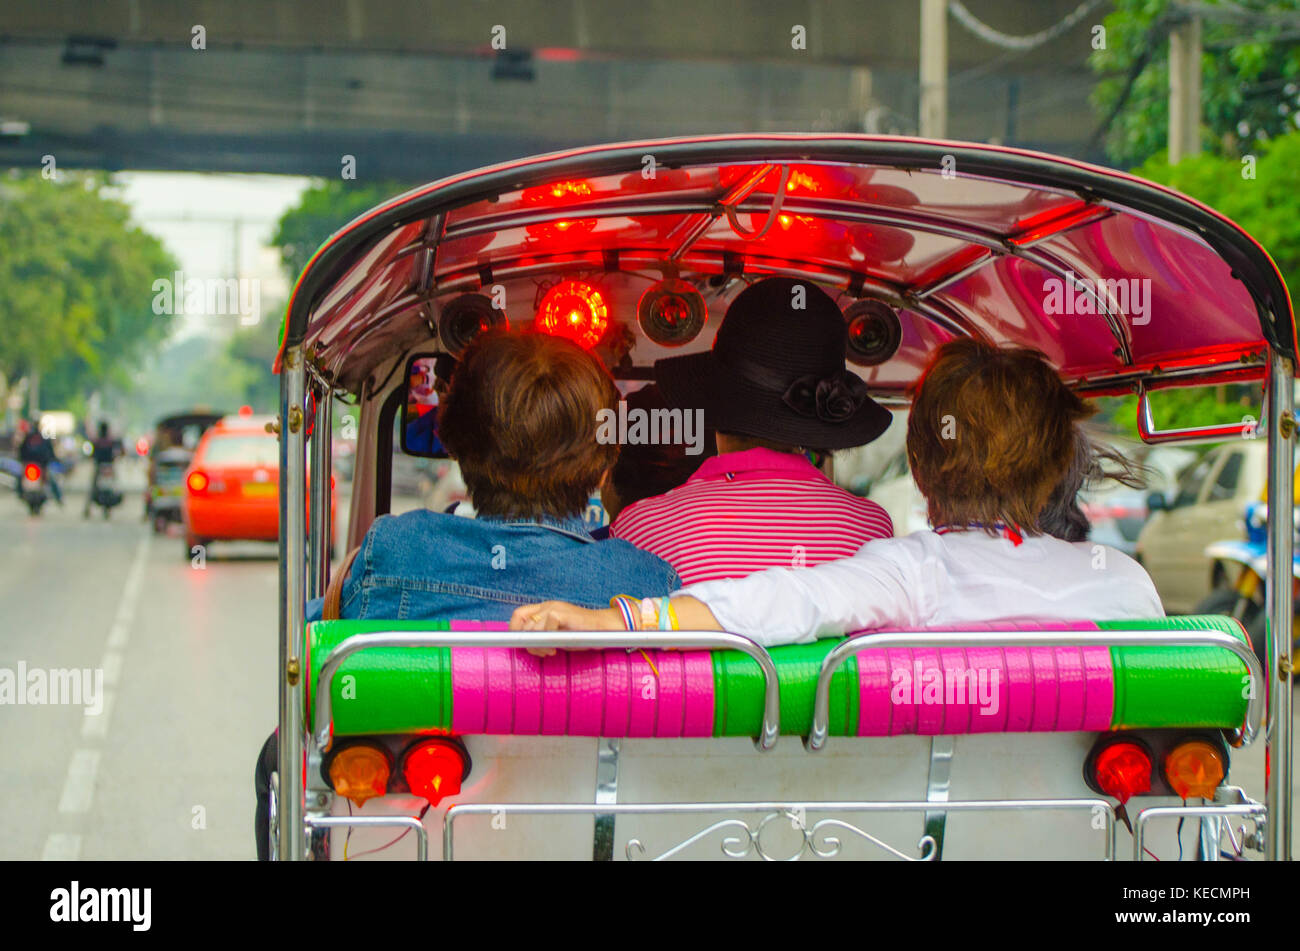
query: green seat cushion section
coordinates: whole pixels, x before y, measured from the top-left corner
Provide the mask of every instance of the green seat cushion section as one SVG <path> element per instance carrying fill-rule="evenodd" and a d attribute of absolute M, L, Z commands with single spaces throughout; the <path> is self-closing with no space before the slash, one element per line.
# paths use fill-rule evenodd
<path fill-rule="evenodd" d="M 761 731 L 764 701 L 764 680 L 761 668 L 756 661 L 740 651 L 714 651 L 713 658 L 715 701 L 714 736 L 758 736 Z M 770 648 L 769 652 L 777 671 L 780 694 L 780 732 L 784 735 L 806 735 L 810 732 L 816 685 L 823 659 L 841 639 L 824 639 L 811 643 Z M 857 735 L 859 695 L 856 658 L 849 658 L 832 677 L 830 697 L 830 734 L 835 735 Z"/>
<path fill-rule="evenodd" d="M 1241 660 L 1227 650 L 1209 647 L 1169 647 L 1114 647 L 1110 649 L 1114 674 L 1114 708 L 1111 728 L 1196 727 L 1234 728 L 1243 722 L 1246 710 L 1247 668 Z M 1220 631 L 1247 642 L 1239 623 L 1217 614 L 1128 621 L 1097 622 L 1099 630 L 1186 631 Z"/>
<path fill-rule="evenodd" d="M 452 722 L 451 656 L 449 648 L 371 648 L 349 657 L 334 675 L 332 686 L 332 708 L 335 736 L 450 730 Z M 307 626 L 308 662 L 306 722 L 312 730 L 316 687 L 322 665 L 333 648 L 351 635 L 392 631 L 449 631 L 448 622 L 428 621 L 373 621 L 339 620 L 314 622 Z"/>

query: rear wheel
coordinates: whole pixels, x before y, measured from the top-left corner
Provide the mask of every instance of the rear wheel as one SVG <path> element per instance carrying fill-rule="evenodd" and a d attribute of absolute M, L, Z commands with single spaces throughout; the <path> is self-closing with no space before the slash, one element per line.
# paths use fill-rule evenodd
<path fill-rule="evenodd" d="M 1247 632 L 1250 638 L 1256 654 L 1260 659 L 1261 664 L 1267 671 L 1266 654 L 1266 612 L 1259 610 L 1251 624 L 1247 626 Z M 1293 636 L 1293 650 L 1296 641 Z"/>
<path fill-rule="evenodd" d="M 1193 608 L 1193 614 L 1217 614 L 1237 618 L 1245 627 L 1249 627 L 1261 610 L 1260 605 L 1251 599 L 1244 597 L 1232 589 L 1220 588 L 1213 591 Z"/>
<path fill-rule="evenodd" d="M 1264 630 L 1263 623 L 1264 612 L 1259 604 L 1230 589 L 1217 589 L 1211 593 L 1196 606 L 1193 613 L 1200 614 L 1222 615 L 1237 618 L 1242 624 L 1250 638 L 1253 649 L 1261 664 L 1265 666 Z"/>
<path fill-rule="evenodd" d="M 161 514 L 156 514 L 153 516 L 152 529 L 155 534 L 165 534 L 167 529 L 167 520 L 165 516 Z"/>

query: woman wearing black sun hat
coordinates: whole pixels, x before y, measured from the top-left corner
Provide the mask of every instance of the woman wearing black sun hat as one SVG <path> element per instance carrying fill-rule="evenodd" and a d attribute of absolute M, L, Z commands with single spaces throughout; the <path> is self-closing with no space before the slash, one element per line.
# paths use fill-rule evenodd
<path fill-rule="evenodd" d="M 892 523 L 882 507 L 835 486 L 816 466 L 829 451 L 865 445 L 886 431 L 892 415 L 869 397 L 866 384 L 846 367 L 847 327 L 837 304 L 816 283 L 773 277 L 753 284 L 732 300 L 710 351 L 659 360 L 655 366 L 655 380 L 667 404 L 687 412 L 701 411 L 705 428 L 716 431 L 718 455 L 706 461 L 680 488 L 633 504 L 620 514 L 610 533 L 656 554 L 673 565 L 686 583 L 741 576 L 773 566 L 800 567 L 851 555 L 870 539 L 892 536 Z"/>

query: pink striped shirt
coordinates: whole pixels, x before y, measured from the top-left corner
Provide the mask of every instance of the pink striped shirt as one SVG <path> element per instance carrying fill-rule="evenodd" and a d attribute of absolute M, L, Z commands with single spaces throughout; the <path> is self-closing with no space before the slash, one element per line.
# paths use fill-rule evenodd
<path fill-rule="evenodd" d="M 684 584 L 739 577 L 772 567 L 804 567 L 854 555 L 868 540 L 893 537 L 892 522 L 882 506 L 841 489 L 802 456 L 758 448 L 710 457 L 683 485 L 663 495 L 640 500 L 621 512 L 610 533 L 662 558 L 678 572 Z"/>

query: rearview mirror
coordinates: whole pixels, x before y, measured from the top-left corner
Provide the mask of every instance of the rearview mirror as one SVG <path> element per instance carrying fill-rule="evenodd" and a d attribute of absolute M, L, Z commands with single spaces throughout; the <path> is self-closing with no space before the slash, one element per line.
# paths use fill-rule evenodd
<path fill-rule="evenodd" d="M 445 385 L 445 381 L 439 380 L 435 371 L 436 356 L 417 356 L 411 358 L 407 365 L 405 398 L 403 402 L 400 443 L 402 451 L 409 455 L 430 458 L 447 458 L 448 454 L 438 437 L 437 428 L 440 397 L 440 391 Z"/>
<path fill-rule="evenodd" d="M 1165 495 L 1160 492 L 1152 492 L 1147 497 L 1146 502 L 1149 513 L 1164 510 L 1170 508 L 1168 501 Z"/>

